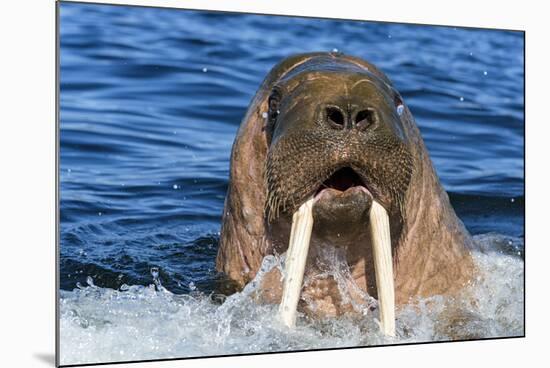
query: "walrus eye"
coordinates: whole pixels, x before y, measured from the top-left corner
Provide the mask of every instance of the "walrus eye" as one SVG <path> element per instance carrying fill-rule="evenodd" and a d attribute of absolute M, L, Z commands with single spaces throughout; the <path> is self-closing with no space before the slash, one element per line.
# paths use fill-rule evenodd
<path fill-rule="evenodd" d="M 355 118 L 355 126 L 359 129 L 363 129 L 368 127 L 376 123 L 377 119 L 377 115 L 375 110 L 371 109 L 366 109 L 358 112 Z"/>
<path fill-rule="evenodd" d="M 269 102 L 269 111 L 268 115 L 270 120 L 275 120 L 279 113 L 278 106 L 278 101 L 270 99 Z"/>
<path fill-rule="evenodd" d="M 275 89 L 270 96 L 268 102 L 268 116 L 269 120 L 273 122 L 277 117 L 279 114 L 280 96 L 280 92 L 276 89 Z"/>
<path fill-rule="evenodd" d="M 279 109 L 281 97 L 280 91 L 278 89 L 274 89 L 269 97 L 268 102 L 268 112 L 266 113 L 267 123 L 265 127 L 265 130 L 268 144 L 272 143 L 271 142 L 274 131 L 277 118 L 280 112 Z"/>

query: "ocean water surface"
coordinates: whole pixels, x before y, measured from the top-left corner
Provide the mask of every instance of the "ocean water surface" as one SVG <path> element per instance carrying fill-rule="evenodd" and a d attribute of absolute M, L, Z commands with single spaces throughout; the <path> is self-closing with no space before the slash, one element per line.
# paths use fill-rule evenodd
<path fill-rule="evenodd" d="M 61 364 L 69 364 L 368 345 L 391 343 L 523 335 L 524 173 L 524 37 L 520 32 L 204 12 L 120 6 L 61 3 L 59 24 L 60 44 L 60 334 Z M 388 341 L 377 334 L 376 315 L 367 314 L 361 323 L 344 318 L 325 321 L 298 320 L 298 329 L 289 332 L 275 321 L 276 306 L 258 305 L 250 298 L 254 285 L 228 298 L 218 292 L 225 279 L 214 268 L 228 174 L 231 144 L 249 103 L 269 69 L 288 55 L 301 52 L 334 50 L 365 58 L 384 70 L 401 94 L 415 117 L 442 182 L 458 214 L 484 250 L 475 256 L 481 275 L 467 289 L 472 298 L 461 301 L 436 298 L 403 308 L 398 314 L 398 338 Z M 443 326 L 448 306 L 459 304 L 472 311 L 473 317 L 450 328 Z M 276 267 L 280 260 L 267 257 L 263 268 Z"/>

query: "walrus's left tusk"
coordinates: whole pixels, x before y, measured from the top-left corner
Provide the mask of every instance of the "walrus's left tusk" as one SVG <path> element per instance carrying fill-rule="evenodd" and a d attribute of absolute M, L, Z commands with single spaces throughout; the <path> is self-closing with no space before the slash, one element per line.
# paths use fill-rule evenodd
<path fill-rule="evenodd" d="M 279 307 L 279 311 L 282 321 L 286 326 L 291 327 L 295 325 L 297 305 L 300 297 L 311 235 L 313 224 L 312 208 L 314 199 L 310 197 L 293 215 L 292 225 L 288 249 L 286 253 L 285 268 L 285 276 L 283 284 L 283 291 L 281 303 Z"/>
<path fill-rule="evenodd" d="M 370 222 L 376 280 L 380 319 L 380 326 L 382 333 L 388 336 L 395 336 L 395 304 L 394 287 L 393 268 L 391 244 L 389 218 L 386 210 L 377 202 L 373 201 L 370 213 Z"/>

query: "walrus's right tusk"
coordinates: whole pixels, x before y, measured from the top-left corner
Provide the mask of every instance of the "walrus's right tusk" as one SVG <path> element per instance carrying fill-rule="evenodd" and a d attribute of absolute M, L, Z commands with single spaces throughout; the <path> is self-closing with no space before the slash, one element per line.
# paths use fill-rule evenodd
<path fill-rule="evenodd" d="M 312 208 L 314 199 L 310 197 L 293 215 L 292 224 L 288 249 L 286 253 L 285 268 L 285 276 L 283 286 L 283 291 L 281 303 L 279 307 L 279 311 L 282 321 L 287 326 L 292 328 L 295 324 L 297 306 L 300 296 L 305 268 L 309 247 L 313 224 Z"/>
<path fill-rule="evenodd" d="M 371 235 L 373 247 L 373 254 L 376 278 L 380 319 L 380 326 L 382 333 L 388 336 L 395 336 L 395 304 L 394 287 L 393 268 L 389 221 L 387 212 L 379 203 L 373 201 L 370 213 L 370 219 Z"/>

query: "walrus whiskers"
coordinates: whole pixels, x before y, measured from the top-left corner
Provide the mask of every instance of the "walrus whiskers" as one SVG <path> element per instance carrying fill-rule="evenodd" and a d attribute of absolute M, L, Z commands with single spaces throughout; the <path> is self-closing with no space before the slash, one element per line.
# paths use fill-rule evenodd
<path fill-rule="evenodd" d="M 395 336 L 395 306 L 393 266 L 390 233 L 389 218 L 386 210 L 377 202 L 373 201 L 369 216 L 372 242 L 374 263 L 379 307 L 380 328 L 382 333 L 388 336 Z"/>
<path fill-rule="evenodd" d="M 299 207 L 299 208 L 293 215 L 289 244 L 285 260 L 285 276 L 283 284 L 283 290 L 282 299 L 279 307 L 279 311 L 282 321 L 287 326 L 292 328 L 295 324 L 297 307 L 300 296 L 305 268 L 313 225 L 312 207 L 313 207 L 314 198 L 312 197 Z"/>

